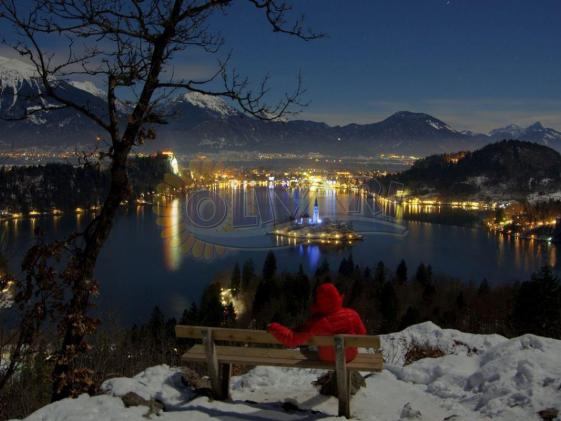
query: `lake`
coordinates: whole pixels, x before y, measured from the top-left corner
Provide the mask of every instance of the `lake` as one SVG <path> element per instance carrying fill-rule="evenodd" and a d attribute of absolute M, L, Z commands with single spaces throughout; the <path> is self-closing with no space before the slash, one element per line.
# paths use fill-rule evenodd
<path fill-rule="evenodd" d="M 241 218 L 250 219 L 254 208 L 261 209 L 260 218 L 267 219 L 259 204 L 264 201 L 249 194 L 228 190 L 212 192 L 240 211 L 240 215 L 226 215 L 219 226 L 202 233 L 200 225 L 194 227 L 188 219 L 189 207 L 184 199 L 167 200 L 158 204 L 133 207 L 122 210 L 110 238 L 99 259 L 96 274 L 101 286 L 101 294 L 97 302 L 98 308 L 104 318 L 127 324 L 146 320 L 152 307 L 157 304 L 167 316 L 179 316 L 192 300 L 198 300 L 205 287 L 214 280 L 227 279 L 235 263 L 251 258 L 255 263 L 256 271 L 260 271 L 268 249 L 275 250 L 279 271 L 296 271 L 301 263 L 310 275 L 323 260 L 327 259 L 332 270 L 337 270 L 342 258 L 352 254 L 355 263 L 372 266 L 381 260 L 393 271 L 401 259 L 405 259 L 411 276 L 420 262 L 431 264 L 434 272 L 450 275 L 466 281 L 480 282 L 484 278 L 495 283 L 529 279 L 530 275 L 546 262 L 558 268 L 559 248 L 552 244 L 501 237 L 484 229 L 406 221 L 399 218 L 403 210 L 398 207 L 390 212 L 399 217 L 391 224 L 381 217 L 374 218 L 381 226 L 364 219 L 364 211 L 355 212 L 351 222 L 354 230 L 366 233 L 363 239 L 346 248 L 323 245 L 287 243 L 267 234 L 268 228 L 258 224 L 250 228 L 239 224 Z M 50 216 L 31 220 L 7 221 L 3 223 L 4 252 L 15 271 L 23 254 L 32 242 L 34 229 L 38 224 L 49 238 L 60 238 L 76 229 L 84 228 L 90 215 L 67 213 L 57 217 Z M 313 213 L 312 205 L 317 197 L 322 217 L 339 217 L 355 207 L 356 193 L 316 192 L 309 193 L 306 203 L 299 195 L 301 213 Z M 219 210 L 216 204 L 201 199 L 198 211 L 203 222 L 212 220 Z M 286 194 L 293 205 L 296 193 Z M 277 210 L 274 205 L 268 212 L 277 215 Z M 345 213 L 339 209 L 344 201 Z"/>

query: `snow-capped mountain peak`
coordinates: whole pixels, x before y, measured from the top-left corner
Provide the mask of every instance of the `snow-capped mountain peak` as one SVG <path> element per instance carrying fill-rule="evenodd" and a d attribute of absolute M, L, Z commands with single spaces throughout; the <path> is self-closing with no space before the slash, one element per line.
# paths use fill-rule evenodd
<path fill-rule="evenodd" d="M 96 86 L 93 82 L 89 81 L 69 81 L 68 83 L 74 87 L 81 90 L 85 91 L 91 94 L 101 98 L 105 98 L 106 97 L 106 93 L 101 89 Z"/>
<path fill-rule="evenodd" d="M 204 108 L 217 113 L 223 116 L 227 116 L 234 115 L 236 112 L 234 108 L 227 104 L 225 100 L 219 97 L 215 96 L 202 94 L 197 92 L 190 92 L 181 96 L 179 99 L 183 101 L 187 102 L 196 107 L 200 108 Z"/>
<path fill-rule="evenodd" d="M 0 114 L 4 116 L 14 117 L 21 116 L 29 106 L 38 106 L 37 99 L 42 91 L 42 83 L 35 68 L 30 64 L 16 59 L 12 59 L 0 56 Z M 33 97 L 37 100 L 28 100 Z"/>
<path fill-rule="evenodd" d="M 554 129 L 544 127 L 542 123 L 538 121 L 526 127 L 522 127 L 518 125 L 514 124 L 509 125 L 503 128 L 493 130 L 489 132 L 489 136 L 497 140 L 506 139 L 516 139 L 529 141 L 539 143 L 557 148 L 561 145 L 561 132 L 559 132 Z"/>
<path fill-rule="evenodd" d="M 439 131 L 444 131 L 458 133 L 458 131 L 454 129 L 444 122 L 428 114 L 408 111 L 398 111 L 383 121 L 393 124 L 398 124 L 403 125 L 414 124 L 418 127 L 424 126 Z"/>
<path fill-rule="evenodd" d="M 507 135 L 512 138 L 518 138 L 525 130 L 526 129 L 516 124 L 511 124 L 504 127 L 495 129 L 490 131 L 489 134 L 491 136 L 503 136 Z"/>
<path fill-rule="evenodd" d="M 36 70 L 32 65 L 16 59 L 11 59 L 0 56 L 0 83 L 3 90 L 7 87 L 12 87 L 16 88 L 21 82 L 38 77 L 38 74 Z"/>
<path fill-rule="evenodd" d="M 526 130 L 539 131 L 545 130 L 544 129 L 544 127 L 541 122 L 538 121 L 527 127 Z"/>

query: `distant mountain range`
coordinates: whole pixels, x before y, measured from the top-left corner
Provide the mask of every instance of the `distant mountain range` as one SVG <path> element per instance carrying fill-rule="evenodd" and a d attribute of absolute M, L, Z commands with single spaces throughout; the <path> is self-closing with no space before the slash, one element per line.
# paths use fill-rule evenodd
<path fill-rule="evenodd" d="M 549 146 L 561 151 L 561 133 L 553 129 L 544 127 L 538 122 L 525 128 L 513 125 L 493 130 L 486 134 L 456 130 L 444 122 L 427 114 L 404 111 L 398 112 L 379 122 L 368 124 L 351 124 L 343 126 L 330 126 L 324 123 L 302 120 L 282 122 L 266 122 L 245 115 L 220 98 L 193 93 L 188 93 L 171 99 L 161 106 L 168 124 L 156 127 L 158 139 L 144 148 L 154 150 L 168 147 L 183 153 L 235 151 L 239 152 L 316 153 L 343 156 L 373 156 L 382 153 L 388 154 L 425 155 L 463 150 L 472 150 L 501 139 L 521 139 Z M 104 131 L 75 110 L 69 109 L 34 113 L 27 120 L 9 121 L 27 110 L 35 110 L 41 104 L 36 97 L 41 91 L 41 84 L 37 81 L 34 69 L 21 61 L 0 57 L 0 126 L 0 149 L 28 147 L 32 146 L 66 148 L 93 145 L 96 137 L 105 135 Z M 106 113 L 103 91 L 88 81 L 57 81 L 57 88 L 62 96 L 89 107 L 102 115 Z"/>

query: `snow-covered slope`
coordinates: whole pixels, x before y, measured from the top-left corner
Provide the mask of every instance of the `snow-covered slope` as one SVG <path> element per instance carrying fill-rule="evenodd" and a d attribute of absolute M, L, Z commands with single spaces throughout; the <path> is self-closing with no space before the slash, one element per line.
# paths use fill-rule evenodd
<path fill-rule="evenodd" d="M 66 146 L 74 148 L 79 145 L 86 145 L 91 146 L 102 129 L 79 112 L 70 108 L 65 108 L 47 112 L 41 110 L 48 106 L 60 105 L 54 100 L 45 96 L 43 84 L 37 76 L 36 69 L 31 65 L 19 60 L 0 57 L 0 126 L 0 144 L 12 148 L 24 148 L 28 146 L 50 147 L 55 146 Z M 57 94 L 61 97 L 72 101 L 88 109 L 103 118 L 106 114 L 105 100 L 101 97 L 101 91 L 90 82 L 69 82 L 52 78 L 52 83 Z M 28 115 L 27 119 L 23 118 Z"/>
<path fill-rule="evenodd" d="M 428 420 L 539 420 L 538 411 L 549 408 L 561 409 L 561 341 L 529 335 L 508 340 L 498 335 L 475 335 L 440 328 L 429 322 L 410 327 L 401 332 L 382 336 L 382 343 L 386 364 L 384 372 L 366 377 L 367 387 L 362 389 L 353 397 L 351 405 L 353 417 L 365 420 L 396 420 L 405 419 Z M 106 381 L 103 386 L 104 395 L 92 397 L 85 395 L 73 400 L 69 399 L 44 407 L 27 418 L 31 421 L 66 420 L 146 420 L 147 407 L 125 407 L 119 396 L 133 391 L 145 399 L 156 399 L 164 405 L 166 411 L 151 417 L 163 421 L 223 419 L 234 420 L 303 420 L 336 418 L 337 406 L 336 398 L 319 395 L 312 382 L 323 372 L 316 370 L 258 367 L 241 376 L 232 378 L 231 386 L 233 402 L 214 402 L 205 397 L 197 397 L 182 383 L 180 369 L 164 366 L 151 367 L 133 378 L 117 378 Z M 437 358 L 424 358 L 404 367 L 404 355 L 413 345 L 437 348 L 444 352 L 444 356 Z"/>
<path fill-rule="evenodd" d="M 13 88 L 24 81 L 30 79 L 37 77 L 36 69 L 30 64 L 19 60 L 6 58 L 0 56 L 0 82 L 3 89 L 8 87 Z"/>
<path fill-rule="evenodd" d="M 84 91 L 101 98 L 106 98 L 107 95 L 106 92 L 97 87 L 93 82 L 89 81 L 70 81 L 69 84 L 76 88 L 77 88 Z"/>
<path fill-rule="evenodd" d="M 0 114 L 9 118 L 17 117 L 26 109 L 23 107 L 37 106 L 37 101 L 31 101 L 28 99 L 39 95 L 41 91 L 41 84 L 36 70 L 32 65 L 19 60 L 0 57 Z"/>
<path fill-rule="evenodd" d="M 26 63 L 20 60 L 12 59 L 0 56 L 0 81 L 3 86 L 17 86 L 17 84 L 27 79 L 37 77 L 37 71 L 30 63 Z"/>
<path fill-rule="evenodd" d="M 236 110 L 227 104 L 225 100 L 219 97 L 208 95 L 203 94 L 196 92 L 189 92 L 179 97 L 178 100 L 187 102 L 196 107 L 209 110 L 210 111 L 215 112 L 222 116 L 227 116 L 236 114 Z"/>

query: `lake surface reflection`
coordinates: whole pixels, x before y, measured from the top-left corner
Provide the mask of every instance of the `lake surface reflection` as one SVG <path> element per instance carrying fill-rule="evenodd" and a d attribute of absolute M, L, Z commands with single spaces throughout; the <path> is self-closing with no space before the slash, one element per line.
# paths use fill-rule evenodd
<path fill-rule="evenodd" d="M 263 235 L 268 243 L 259 240 L 259 246 L 231 249 L 216 241 L 204 241 L 185 225 L 186 201 L 177 199 L 150 206 L 144 206 L 123 210 L 100 257 L 96 274 L 101 284 L 101 293 L 97 305 L 104 318 L 127 324 L 146 320 L 153 305 L 158 305 L 169 316 L 178 316 L 194 300 L 198 300 L 204 288 L 215 279 L 228 279 L 234 263 L 254 259 L 256 270 L 260 270 L 268 249 L 273 249 L 277 257 L 279 271 L 296 271 L 301 263 L 310 275 L 325 258 L 333 271 L 337 270 L 341 259 L 352 253 L 355 263 L 372 266 L 382 259 L 393 271 L 401 259 L 405 259 L 412 275 L 419 263 L 431 263 L 434 273 L 443 273 L 469 281 L 480 282 L 484 277 L 493 283 L 525 280 L 542 265 L 548 263 L 559 269 L 559 248 L 552 244 L 505 238 L 480 228 L 471 228 L 397 220 L 406 233 L 384 232 L 365 236 L 364 240 L 346 248 L 329 248 L 317 245 L 290 245 L 278 243 L 274 237 Z M 86 214 L 66 214 L 61 216 L 19 221 L 4 222 L 2 226 L 5 241 L 4 252 L 13 270 L 17 270 L 24 252 L 33 240 L 33 230 L 38 224 L 49 238 L 60 238 L 85 224 L 90 216 Z M 323 215 L 327 215 L 338 206 L 333 196 L 314 193 L 310 199 L 317 197 Z M 219 193 L 231 195 L 231 191 Z"/>

